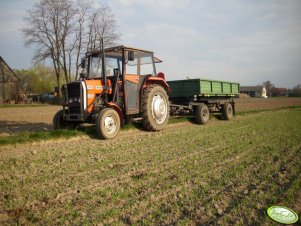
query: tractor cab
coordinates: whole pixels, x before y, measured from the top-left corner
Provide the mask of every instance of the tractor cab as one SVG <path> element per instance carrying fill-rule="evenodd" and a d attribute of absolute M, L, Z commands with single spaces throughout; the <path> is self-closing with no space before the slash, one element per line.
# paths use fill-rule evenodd
<path fill-rule="evenodd" d="M 111 84 L 118 84 L 118 89 L 114 89 L 114 92 L 112 96 L 108 95 L 108 101 L 111 101 L 117 104 L 123 104 L 125 113 L 130 115 L 139 113 L 139 108 L 140 102 L 138 93 L 139 93 L 142 85 L 147 77 L 156 76 L 155 62 L 162 62 L 153 56 L 153 52 L 121 46 L 111 48 L 105 49 L 104 54 L 104 61 L 102 51 L 91 52 L 86 54 L 86 60 L 87 64 L 84 69 L 87 73 L 83 73 L 85 80 L 100 80 L 103 84 L 107 83 L 108 88 L 112 88 Z"/>
<path fill-rule="evenodd" d="M 74 126 L 85 122 L 96 122 L 96 126 L 100 128 L 98 135 L 102 138 L 112 138 L 116 136 L 121 126 L 130 118 L 137 117 L 146 117 L 146 129 L 151 130 L 159 130 L 163 128 L 167 122 L 169 115 L 168 99 L 167 94 L 169 87 L 165 81 L 163 73 L 156 74 L 155 63 L 162 62 L 157 58 L 155 58 L 153 52 L 124 46 L 117 46 L 87 53 L 81 64 L 83 70 L 78 81 L 72 82 L 63 86 L 63 109 L 58 116 L 54 118 L 54 128 Z M 149 90 L 153 90 L 155 86 L 158 93 L 152 93 L 157 98 L 150 100 L 145 100 Z M 108 111 L 111 116 L 105 116 L 101 120 L 99 117 Z M 145 106 L 147 101 L 153 101 L 150 105 Z M 148 123 L 150 121 L 155 123 Z"/>

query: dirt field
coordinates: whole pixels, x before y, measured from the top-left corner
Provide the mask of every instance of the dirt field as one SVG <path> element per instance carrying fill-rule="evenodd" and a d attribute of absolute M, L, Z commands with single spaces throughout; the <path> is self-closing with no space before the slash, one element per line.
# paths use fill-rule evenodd
<path fill-rule="evenodd" d="M 9 108 L 0 108 L 0 135 L 4 136 L 21 132 L 28 131 L 32 132 L 33 131 L 46 131 L 52 129 L 52 121 L 54 114 L 62 107 L 58 106 L 45 106 L 41 107 L 31 107 Z"/>
<path fill-rule="evenodd" d="M 294 106 L 301 106 L 301 98 L 288 98 L 282 97 L 284 98 L 266 98 L 268 99 L 260 98 L 238 99 L 237 102 L 237 111 L 239 112 L 253 110 L 258 110 L 275 109 L 283 107 Z"/>
<path fill-rule="evenodd" d="M 52 121 L 54 114 L 62 107 L 58 106 L 47 106 L 43 107 L 34 107 L 12 108 L 0 108 L 0 136 L 5 136 L 21 132 L 28 131 L 47 131 L 52 129 Z M 283 107 L 292 106 L 301 106 L 301 98 L 272 98 L 268 99 L 256 98 L 252 98 L 248 99 L 238 99 L 236 107 L 238 112 L 241 112 L 253 110 L 276 109 Z"/>
<path fill-rule="evenodd" d="M 159 224 L 252 225 L 277 225 L 266 217 L 265 211 L 269 205 L 285 205 L 301 212 L 300 201 L 296 195 L 300 195 L 301 177 L 301 108 L 270 111 L 238 116 L 230 121 L 211 120 L 207 126 L 199 126 L 189 122 L 170 124 L 162 131 L 154 133 L 133 129 L 121 132 L 116 139 L 107 141 L 100 140 L 86 136 L 32 143 L 4 146 L 0 146 L 0 224 L 49 225 L 59 224 L 74 225 L 90 224 L 95 225 Z M 20 110 L 20 121 L 11 115 L 16 109 L 0 109 L 1 123 L 7 119 L 16 124 L 30 122 L 34 125 L 41 123 L 47 129 L 57 107 L 49 107 Z M 274 104 L 275 109 L 284 106 L 280 104 Z M 5 132 L 13 134 L 17 130 Z M 242 102 L 237 105 L 242 106 L 246 102 Z M 36 117 L 31 115 L 36 112 Z M 30 116 L 35 121 L 30 121 Z"/>

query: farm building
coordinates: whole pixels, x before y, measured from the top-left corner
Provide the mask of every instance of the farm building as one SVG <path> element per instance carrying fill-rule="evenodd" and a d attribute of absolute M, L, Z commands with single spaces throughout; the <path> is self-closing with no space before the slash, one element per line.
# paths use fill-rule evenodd
<path fill-rule="evenodd" d="M 262 97 L 266 98 L 267 97 L 266 94 L 266 90 L 264 86 L 241 86 L 240 89 L 240 93 L 243 93 L 249 95 L 251 97 Z"/>
<path fill-rule="evenodd" d="M 15 101 L 17 97 L 18 93 L 18 87 L 20 79 L 17 76 L 14 72 L 4 60 L 0 55 L 0 103 L 10 103 Z"/>

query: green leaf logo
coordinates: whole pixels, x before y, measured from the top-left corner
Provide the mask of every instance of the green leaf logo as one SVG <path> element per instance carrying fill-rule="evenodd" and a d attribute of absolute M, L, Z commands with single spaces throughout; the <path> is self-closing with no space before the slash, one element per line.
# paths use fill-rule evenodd
<path fill-rule="evenodd" d="M 273 206 L 269 208 L 268 207 L 267 213 L 270 218 L 277 222 L 284 224 L 292 224 L 297 222 L 298 220 L 298 216 L 293 210 L 283 206 Z"/>

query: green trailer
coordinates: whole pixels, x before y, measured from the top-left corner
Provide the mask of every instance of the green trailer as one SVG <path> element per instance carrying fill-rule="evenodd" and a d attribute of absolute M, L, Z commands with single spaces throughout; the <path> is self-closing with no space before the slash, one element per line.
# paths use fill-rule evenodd
<path fill-rule="evenodd" d="M 168 95 L 171 97 L 194 97 L 195 95 L 199 96 L 208 97 L 216 97 L 220 96 L 223 97 L 225 96 L 230 97 L 234 97 L 239 95 L 239 83 L 229 82 L 223 81 L 219 81 L 204 79 L 189 79 L 185 80 L 169 81 L 167 82 L 171 89 L 171 93 Z"/>
<path fill-rule="evenodd" d="M 194 114 L 198 124 L 205 124 L 208 122 L 210 113 L 221 113 L 223 119 L 230 120 L 235 114 L 235 100 L 239 95 L 239 89 L 240 85 L 239 83 L 224 81 L 220 81 L 204 79 L 187 79 L 185 80 L 167 81 L 170 88 L 169 98 L 170 102 L 170 110 L 171 114 L 176 114 L 186 112 L 190 114 Z"/>

